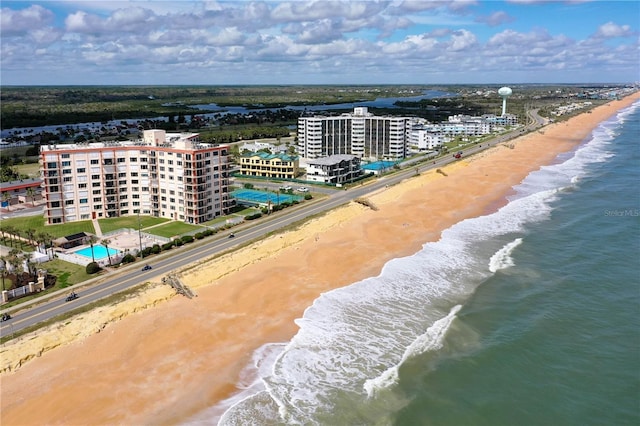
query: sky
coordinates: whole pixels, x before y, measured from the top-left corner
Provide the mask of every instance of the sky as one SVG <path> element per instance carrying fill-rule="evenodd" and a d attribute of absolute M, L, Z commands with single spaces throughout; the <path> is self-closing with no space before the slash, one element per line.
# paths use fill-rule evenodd
<path fill-rule="evenodd" d="M 167 1 L 147 0 L 23 1 L 2 0 L 0 19 L 0 85 L 196 85 L 381 84 L 421 84 L 628 83 L 640 81 L 640 1 L 539 0 L 471 1 L 389 0 L 199 1 L 179 0 Z"/>

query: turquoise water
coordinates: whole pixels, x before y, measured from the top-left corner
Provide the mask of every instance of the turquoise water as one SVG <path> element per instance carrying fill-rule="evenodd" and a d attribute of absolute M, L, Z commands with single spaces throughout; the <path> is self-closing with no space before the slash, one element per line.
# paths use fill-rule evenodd
<path fill-rule="evenodd" d="M 363 165 L 362 168 L 366 170 L 373 170 L 377 171 L 381 170 L 390 169 L 396 164 L 396 162 L 390 161 L 376 161 L 378 162 L 374 162 Z"/>
<path fill-rule="evenodd" d="M 108 253 L 106 247 L 99 245 L 94 245 L 93 248 L 91 247 L 84 248 L 80 250 L 74 252 L 74 253 L 90 259 L 100 260 L 106 258 L 111 255 L 112 256 L 118 253 L 118 251 L 112 248 L 108 248 Z M 93 258 L 92 255 L 92 248 L 93 250 Z"/>
<path fill-rule="evenodd" d="M 194 424 L 251 425 L 297 424 L 315 425 L 640 425 L 640 166 L 640 102 L 599 126 L 576 151 L 559 157 L 555 163 L 531 174 L 516 188 L 507 205 L 493 214 L 460 222 L 444 232 L 440 241 L 425 244 L 419 253 L 387 263 L 380 275 L 319 296 L 297 323 L 299 331 L 290 342 L 267 345 L 254 353 L 254 362 L 242 374 L 245 391 L 187 422 Z"/>

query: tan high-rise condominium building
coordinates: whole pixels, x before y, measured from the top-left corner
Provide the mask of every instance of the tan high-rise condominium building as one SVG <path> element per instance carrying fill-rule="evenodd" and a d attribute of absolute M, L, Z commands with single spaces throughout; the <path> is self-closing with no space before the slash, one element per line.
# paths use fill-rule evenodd
<path fill-rule="evenodd" d="M 50 145 L 41 147 L 40 160 L 46 203 L 44 214 L 47 225 L 82 220 L 142 214 L 199 224 L 228 213 L 230 203 L 228 173 L 229 167 L 228 146 L 217 146 L 198 142 L 198 134 L 167 133 L 162 130 L 145 130 L 142 139 L 136 141 Z"/>

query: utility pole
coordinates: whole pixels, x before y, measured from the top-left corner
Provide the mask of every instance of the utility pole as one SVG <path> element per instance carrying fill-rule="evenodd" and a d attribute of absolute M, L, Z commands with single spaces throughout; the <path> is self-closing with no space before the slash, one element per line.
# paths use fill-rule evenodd
<path fill-rule="evenodd" d="M 139 236 L 140 254 L 141 258 L 145 257 L 144 256 L 142 250 L 142 245 L 141 230 L 140 211 L 138 208 L 138 232 Z"/>

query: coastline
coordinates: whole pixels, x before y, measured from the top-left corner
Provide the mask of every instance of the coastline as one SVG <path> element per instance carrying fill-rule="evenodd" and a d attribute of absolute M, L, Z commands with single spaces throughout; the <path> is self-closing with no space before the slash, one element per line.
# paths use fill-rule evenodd
<path fill-rule="evenodd" d="M 101 317 L 97 322 L 94 313 L 84 314 L 64 328 L 77 328 L 58 350 L 43 352 L 40 342 L 40 358 L 31 360 L 15 372 L 2 374 L 2 422 L 10 424 L 68 423 L 75 424 L 136 423 L 178 423 L 230 396 L 235 390 L 239 372 L 249 361 L 254 350 L 266 343 L 289 341 L 297 329 L 294 322 L 319 294 L 377 274 L 388 260 L 416 253 L 425 242 L 437 240 L 442 231 L 461 220 L 494 211 L 503 204 L 512 187 L 532 171 L 552 162 L 558 154 L 572 150 L 601 122 L 640 97 L 636 93 L 620 101 L 612 102 L 564 122 L 545 127 L 544 135 L 535 133 L 519 137 L 512 149 L 500 145 L 444 168 L 448 177 L 430 171 L 370 196 L 378 211 L 353 203 L 315 219 L 296 230 L 272 237 L 212 262 L 198 265 L 184 272 L 182 280 L 199 294 L 195 299 L 171 298 L 171 290 L 154 288 L 159 299 L 170 298 L 166 303 L 136 297 L 120 307 L 122 320 L 113 324 Z M 2 365 L 17 352 L 25 358 L 26 345 L 21 347 L 17 343 L 2 346 Z M 55 344 L 61 344 L 58 336 L 63 330 L 58 327 L 51 333 L 42 333 Z M 127 311 L 142 304 L 158 306 L 132 315 Z M 26 403 L 37 404 L 38 410 L 25 410 Z"/>

